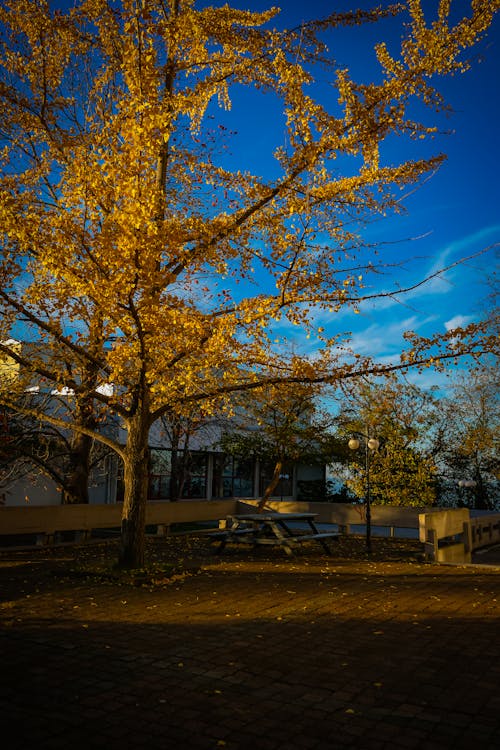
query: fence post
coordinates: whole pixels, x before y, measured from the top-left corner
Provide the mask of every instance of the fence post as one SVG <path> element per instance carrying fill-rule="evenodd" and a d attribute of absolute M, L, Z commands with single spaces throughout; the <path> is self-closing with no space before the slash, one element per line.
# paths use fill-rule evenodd
<path fill-rule="evenodd" d="M 170 524 L 157 524 L 156 531 L 156 535 L 161 537 L 168 536 L 170 532 Z"/>
<path fill-rule="evenodd" d="M 437 534 L 435 529 L 431 528 L 427 529 L 426 527 L 426 536 L 424 546 L 425 558 L 434 562 L 438 561 L 437 560 L 438 554 L 438 539 Z"/>
<path fill-rule="evenodd" d="M 470 520 L 463 523 L 463 527 L 464 549 L 465 553 L 471 555 L 473 547 L 472 536 L 472 532 Z"/>
<path fill-rule="evenodd" d="M 338 530 L 340 534 L 349 535 L 351 532 L 351 528 L 350 524 L 338 524 Z"/>

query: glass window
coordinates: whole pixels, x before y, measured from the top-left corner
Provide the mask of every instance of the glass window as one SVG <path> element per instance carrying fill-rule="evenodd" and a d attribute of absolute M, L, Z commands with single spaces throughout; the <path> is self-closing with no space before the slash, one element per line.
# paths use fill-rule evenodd
<path fill-rule="evenodd" d="M 194 498 L 206 498 L 207 476 L 207 455 L 202 453 L 191 453 L 188 460 L 186 475 L 183 491 L 183 497 Z"/>
<path fill-rule="evenodd" d="M 180 451 L 177 456 L 178 476 L 179 486 L 183 485 L 182 497 L 191 498 L 206 498 L 207 467 L 207 454 L 191 452 L 187 457 Z M 170 449 L 152 449 L 150 453 L 151 468 L 150 473 L 150 486 L 149 497 L 153 500 L 170 499 L 172 484 L 172 453 Z"/>
<path fill-rule="evenodd" d="M 171 451 L 162 449 L 150 449 L 150 484 L 149 495 L 150 499 L 155 500 L 168 499 L 170 495 L 171 456 Z"/>
<path fill-rule="evenodd" d="M 150 498 L 154 500 L 163 499 L 168 499 L 170 496 L 170 476 L 166 475 L 150 475 Z"/>
<path fill-rule="evenodd" d="M 293 464 L 284 464 L 282 468 L 279 481 L 272 494 L 273 497 L 289 497 L 293 496 Z M 261 497 L 270 483 L 274 474 L 275 463 L 265 463 L 261 465 L 259 483 L 260 493 Z"/>
<path fill-rule="evenodd" d="M 171 451 L 163 449 L 151 449 L 150 456 L 151 474 L 154 475 L 171 474 Z"/>
<path fill-rule="evenodd" d="M 254 459 L 230 456 L 218 455 L 215 460 L 214 471 L 213 496 L 218 497 L 253 497 L 254 493 Z"/>

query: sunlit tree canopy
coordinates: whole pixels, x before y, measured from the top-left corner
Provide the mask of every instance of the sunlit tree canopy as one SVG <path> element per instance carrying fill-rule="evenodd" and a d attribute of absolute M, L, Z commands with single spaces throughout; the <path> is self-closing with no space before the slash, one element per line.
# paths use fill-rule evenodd
<path fill-rule="evenodd" d="M 277 357 L 271 324 L 284 318 L 306 329 L 318 344 L 315 358 L 282 356 L 281 380 L 335 380 L 377 367 L 353 356 L 347 364 L 339 345 L 344 337 L 328 336 L 315 323 L 315 310 L 355 310 L 366 295 L 365 277 L 375 266 L 356 229 L 368 217 L 398 210 L 398 187 L 417 183 L 441 163 L 441 154 L 419 161 L 405 159 L 405 139 L 429 137 L 436 129 L 421 112 L 444 104 L 433 86 L 434 77 L 463 71 L 467 66 L 467 51 L 487 30 L 499 0 L 474 0 L 465 19 L 450 22 L 450 2 L 441 0 L 437 17 L 425 18 L 425 3 L 415 0 L 372 11 L 336 14 L 289 31 L 274 30 L 278 9 L 262 13 L 202 5 L 191 0 L 82 0 L 69 8 L 40 0 L 4 0 L 1 4 L 0 99 L 2 110 L 0 165 L 0 213 L 2 232 L 2 316 L 0 336 L 4 341 L 21 326 L 45 345 L 43 356 L 19 364 L 120 418 L 127 432 L 126 445 L 113 443 L 125 466 L 124 530 L 130 532 L 124 557 L 135 562 L 140 556 L 148 433 L 156 418 L 191 401 L 203 401 L 206 411 L 219 406 L 224 394 L 270 381 L 267 365 Z M 218 108 L 231 108 L 234 87 L 255 89 L 280 102 L 285 132 L 270 158 L 275 176 L 270 178 L 228 165 L 223 155 L 233 136 L 217 118 Z M 404 36 L 399 50 L 390 50 L 382 42 L 375 48 L 379 67 L 373 80 L 355 81 L 347 69 L 339 69 L 321 37 L 331 28 L 379 21 L 386 16 L 399 16 Z M 489 339 L 470 344 L 476 329 L 443 341 L 444 357 L 492 346 Z M 392 137 L 401 138 L 401 161 L 386 163 L 382 145 Z M 330 97 L 316 99 L 313 84 L 318 70 L 332 82 Z M 422 349 L 433 343 L 414 341 L 406 363 L 429 359 Z M 112 442 L 82 422 L 77 427 Z"/>

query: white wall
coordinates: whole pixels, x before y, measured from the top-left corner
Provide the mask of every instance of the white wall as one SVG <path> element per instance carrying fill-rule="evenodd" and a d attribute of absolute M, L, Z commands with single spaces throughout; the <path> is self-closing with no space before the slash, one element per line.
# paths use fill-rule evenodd
<path fill-rule="evenodd" d="M 35 480 L 29 477 L 23 478 L 7 484 L 0 489 L 0 496 L 5 506 L 28 506 L 57 505 L 61 505 L 61 493 L 54 481 L 46 477 L 40 477 Z"/>

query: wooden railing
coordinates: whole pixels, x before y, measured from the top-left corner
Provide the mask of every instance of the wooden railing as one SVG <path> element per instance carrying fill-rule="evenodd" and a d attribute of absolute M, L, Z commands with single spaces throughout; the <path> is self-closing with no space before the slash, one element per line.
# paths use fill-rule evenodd
<path fill-rule="evenodd" d="M 492 545 L 500 542 L 500 513 L 492 513 L 490 514 L 471 518 L 472 549 L 477 549 Z"/>
<path fill-rule="evenodd" d="M 500 513 L 493 513 L 486 515 L 471 517 L 469 509 L 458 509 L 436 510 L 420 514 L 420 526 L 419 537 L 424 546 L 425 555 L 427 559 L 437 562 L 447 562 L 466 563 L 471 562 L 472 551 L 500 542 Z"/>

